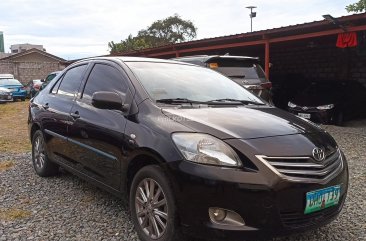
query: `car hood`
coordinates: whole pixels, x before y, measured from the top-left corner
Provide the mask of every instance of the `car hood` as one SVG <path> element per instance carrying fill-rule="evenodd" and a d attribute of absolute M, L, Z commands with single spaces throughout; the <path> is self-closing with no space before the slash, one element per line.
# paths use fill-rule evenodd
<path fill-rule="evenodd" d="M 204 108 L 180 109 L 176 109 L 166 108 L 162 110 L 165 115 L 174 120 L 197 132 L 202 132 L 210 134 L 222 139 L 229 139 L 233 138 L 242 139 L 249 139 L 275 136 L 290 135 L 304 133 L 311 133 L 323 131 L 318 126 L 282 110 L 271 107 L 246 107 L 240 106 L 238 107 Z"/>
<path fill-rule="evenodd" d="M 338 94 L 334 92 L 329 92 L 327 93 L 325 92 L 321 94 L 317 94 L 311 93 L 313 94 L 306 93 L 302 93 L 296 96 L 291 102 L 297 105 L 302 106 L 314 107 L 323 105 L 332 104 L 336 104 Z"/>
<path fill-rule="evenodd" d="M 0 87 L 0 91 L 10 93 L 12 92 L 8 89 L 3 87 Z"/>
<path fill-rule="evenodd" d="M 21 85 L 1 85 L 0 87 L 9 89 L 14 88 L 19 88 L 24 86 Z"/>

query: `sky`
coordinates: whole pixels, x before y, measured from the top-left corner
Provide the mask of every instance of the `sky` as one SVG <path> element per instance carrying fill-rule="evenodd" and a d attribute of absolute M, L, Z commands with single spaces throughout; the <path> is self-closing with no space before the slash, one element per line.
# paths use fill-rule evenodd
<path fill-rule="evenodd" d="M 6 52 L 10 52 L 10 45 L 23 43 L 40 44 L 50 53 L 68 60 L 108 54 L 108 41 L 118 42 L 126 38 L 129 34 L 136 35 L 139 30 L 146 28 L 154 21 L 178 14 L 184 19 L 191 20 L 198 29 L 196 39 L 200 39 L 242 33 L 250 31 L 250 24 L 249 11 L 245 6 L 256 6 L 257 17 L 253 19 L 253 31 L 304 23 L 323 19 L 321 15 L 330 14 L 335 17 L 349 15 L 344 7 L 359 0 L 220 0 L 182 0 L 178 1 L 166 0 L 72 0 L 0 0 L 0 29 L 4 34 Z"/>

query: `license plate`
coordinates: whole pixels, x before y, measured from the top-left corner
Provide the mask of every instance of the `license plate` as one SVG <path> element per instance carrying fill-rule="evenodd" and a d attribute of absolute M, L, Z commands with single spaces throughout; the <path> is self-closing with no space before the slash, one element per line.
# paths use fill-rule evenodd
<path fill-rule="evenodd" d="M 307 214 L 315 212 L 329 207 L 337 205 L 339 201 L 341 188 L 339 184 L 335 186 L 330 187 L 323 189 L 317 190 L 306 193 L 306 205 L 305 209 L 304 214 Z"/>
<path fill-rule="evenodd" d="M 299 116 L 303 118 L 310 119 L 311 118 L 311 114 L 305 113 L 298 113 L 298 117 Z"/>
<path fill-rule="evenodd" d="M 7 99 L 9 100 L 13 97 L 10 95 L 6 97 L 8 98 Z"/>

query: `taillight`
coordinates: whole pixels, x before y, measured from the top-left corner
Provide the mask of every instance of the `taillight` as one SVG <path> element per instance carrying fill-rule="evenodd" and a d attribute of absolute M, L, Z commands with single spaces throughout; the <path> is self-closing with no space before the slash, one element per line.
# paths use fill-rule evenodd
<path fill-rule="evenodd" d="M 40 87 L 40 85 L 34 85 L 34 89 L 39 89 Z"/>
<path fill-rule="evenodd" d="M 272 83 L 270 82 L 264 82 L 266 83 L 262 83 L 261 86 L 266 89 L 271 89 L 272 87 Z"/>
<path fill-rule="evenodd" d="M 19 88 L 22 90 L 25 90 L 25 87 L 23 86 Z"/>

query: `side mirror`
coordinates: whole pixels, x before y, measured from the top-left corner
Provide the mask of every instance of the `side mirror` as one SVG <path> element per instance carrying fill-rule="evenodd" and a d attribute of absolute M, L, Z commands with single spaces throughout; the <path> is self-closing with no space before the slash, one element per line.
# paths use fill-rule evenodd
<path fill-rule="evenodd" d="M 116 110 L 120 110 L 125 111 L 125 106 L 121 97 L 121 96 L 114 92 L 104 91 L 98 91 L 100 92 L 95 92 L 92 97 L 92 105 L 97 108 L 102 109 Z"/>

